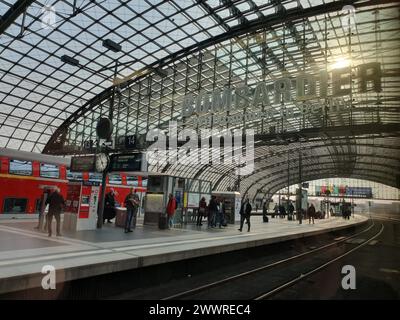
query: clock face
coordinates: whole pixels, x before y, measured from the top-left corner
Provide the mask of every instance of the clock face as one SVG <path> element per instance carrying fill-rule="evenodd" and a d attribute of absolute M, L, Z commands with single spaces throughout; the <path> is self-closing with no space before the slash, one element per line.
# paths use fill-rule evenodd
<path fill-rule="evenodd" d="M 99 172 L 103 172 L 107 167 L 109 162 L 109 158 L 106 154 L 102 153 L 101 153 L 96 156 L 96 170 Z"/>

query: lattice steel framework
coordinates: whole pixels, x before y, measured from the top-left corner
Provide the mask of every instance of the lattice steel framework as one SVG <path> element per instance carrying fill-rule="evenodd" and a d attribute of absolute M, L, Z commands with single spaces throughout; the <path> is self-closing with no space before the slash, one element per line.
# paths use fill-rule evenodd
<path fill-rule="evenodd" d="M 187 177 L 210 180 L 216 190 L 237 189 L 253 198 L 258 193 L 269 195 L 286 185 L 299 181 L 299 166 L 303 167 L 301 181 L 324 177 L 343 176 L 362 178 L 397 186 L 400 172 L 399 131 L 400 41 L 399 4 L 395 1 L 309 1 L 248 0 L 96 1 L 1 1 L 0 74 L 0 146 L 38 152 L 53 152 L 62 144 L 61 152 L 78 152 L 86 140 L 94 139 L 97 120 L 110 112 L 114 66 L 117 60 L 117 77 L 130 79 L 120 85 L 112 106 L 114 113 L 114 138 L 128 134 L 144 134 L 154 127 L 167 128 L 169 120 L 182 120 L 181 102 L 185 94 L 247 85 L 253 89 L 258 81 L 269 83 L 283 77 L 294 77 L 300 73 L 317 74 L 321 70 L 331 71 L 337 61 L 348 60 L 354 72 L 359 64 L 379 61 L 382 72 L 382 92 L 369 90 L 365 93 L 354 93 L 339 99 L 352 105 L 350 112 L 318 114 L 308 117 L 298 116 L 288 120 L 270 121 L 259 119 L 233 124 L 212 124 L 213 129 L 231 128 L 254 129 L 260 141 L 256 141 L 254 174 L 237 178 L 231 165 L 160 164 L 150 169 Z M 41 11 L 44 5 L 54 6 L 56 16 L 56 28 L 43 26 Z M 343 5 L 353 5 L 356 10 L 354 27 L 344 27 Z M 122 45 L 122 53 L 113 53 L 102 47 L 101 42 L 107 37 Z M 65 54 L 79 60 L 80 67 L 63 64 L 59 58 Z M 251 113 L 252 108 L 244 110 L 231 110 L 228 115 Z M 284 104 L 286 108 L 298 107 L 301 102 L 291 101 Z M 283 103 L 273 104 L 277 113 Z M 199 130 L 191 118 L 188 125 Z M 309 135 L 307 130 L 314 130 L 317 134 Z M 11 19 L 20 12 L 16 21 Z M 328 103 L 323 98 L 318 103 Z"/>

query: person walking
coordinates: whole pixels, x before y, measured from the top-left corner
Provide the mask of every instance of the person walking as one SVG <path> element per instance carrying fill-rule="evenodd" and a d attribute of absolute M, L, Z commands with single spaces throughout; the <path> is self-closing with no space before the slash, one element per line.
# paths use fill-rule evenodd
<path fill-rule="evenodd" d="M 243 226 L 245 219 L 248 226 L 248 232 L 250 232 L 250 218 L 252 207 L 250 204 L 249 199 L 246 199 L 244 203 L 242 204 L 240 212 L 241 217 L 240 228 L 238 229 L 241 233 L 242 232 Z"/>
<path fill-rule="evenodd" d="M 311 218 L 312 220 L 314 225 L 314 220 L 316 212 L 315 208 L 313 204 L 311 204 L 308 209 L 307 212 L 307 213 L 309 220 L 309 225 L 311 222 Z"/>
<path fill-rule="evenodd" d="M 206 197 L 202 197 L 199 203 L 199 208 L 198 212 L 197 221 L 196 225 L 198 226 L 202 226 L 202 219 L 206 214 L 207 204 L 205 198 Z"/>
<path fill-rule="evenodd" d="M 168 222 L 169 228 L 173 227 L 174 223 L 174 217 L 175 211 L 177 207 L 176 200 L 170 192 L 169 197 L 169 198 L 166 210 L 167 212 L 168 218 Z"/>
<path fill-rule="evenodd" d="M 51 237 L 52 235 L 52 222 L 53 216 L 55 217 L 56 221 L 56 228 L 57 236 L 61 236 L 60 227 L 61 227 L 60 222 L 60 216 L 62 209 L 65 204 L 64 197 L 60 194 L 60 190 L 57 186 L 54 191 L 49 195 L 46 201 L 46 206 L 48 203 L 49 207 L 47 218 L 48 236 Z"/>
<path fill-rule="evenodd" d="M 106 218 L 108 223 L 111 223 L 111 219 L 115 218 L 116 214 L 115 201 L 115 193 L 114 189 L 111 189 L 109 193 L 106 194 L 105 199 L 105 206 L 103 218 L 103 223 L 104 225 Z"/>
<path fill-rule="evenodd" d="M 125 233 L 132 232 L 134 232 L 130 229 L 132 224 L 134 229 L 136 226 L 136 219 L 140 201 L 138 195 L 135 193 L 133 188 L 131 188 L 129 193 L 126 197 L 124 202 L 127 210 L 126 218 L 125 223 Z"/>

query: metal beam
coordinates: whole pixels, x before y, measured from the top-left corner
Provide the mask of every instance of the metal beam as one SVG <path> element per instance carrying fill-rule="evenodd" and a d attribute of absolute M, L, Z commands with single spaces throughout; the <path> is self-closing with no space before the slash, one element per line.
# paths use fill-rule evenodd
<path fill-rule="evenodd" d="M 275 171 L 271 173 L 266 176 L 259 178 L 251 183 L 246 189 L 245 194 L 253 187 L 257 184 L 266 179 L 274 175 L 283 173 L 287 172 L 287 168 L 283 168 L 283 169 Z M 360 161 L 355 164 L 359 164 L 386 168 L 394 170 L 398 170 L 398 166 L 393 166 L 385 164 L 379 163 L 372 163 Z M 331 161 L 324 161 L 326 162 L 311 163 L 303 165 L 303 167 L 313 167 L 317 168 L 317 166 L 322 166 L 327 164 L 331 164 L 333 165 L 338 164 Z M 368 168 L 361 168 L 355 167 L 354 171 L 355 170 L 371 170 Z M 400 158 L 395 158 L 391 157 L 390 160 L 400 161 Z M 282 180 L 287 180 L 287 175 L 282 176 Z M 260 172 L 267 170 L 270 166 L 268 167 L 264 167 Z M 313 157 L 304 158 L 303 156 L 302 161 L 312 158 Z M 284 167 L 286 163 L 284 161 L 281 166 Z M 341 170 L 336 168 L 339 173 L 342 174 Z M 299 162 L 295 160 L 297 159 L 293 159 L 293 162 Z M 391 175 L 391 172 L 387 172 L 387 174 Z M 370 155 L 371 158 L 376 156 Z M 383 157 L 375 157 L 379 159 Z M 330 155 L 325 155 L 326 158 Z M 366 157 L 369 155 L 362 155 Z M 290 181 L 292 178 L 290 175 Z M 296 174 L 293 175 L 296 176 Z"/>
<path fill-rule="evenodd" d="M 310 177 L 306 174 L 310 172 L 316 174 L 314 175 L 315 179 L 322 179 L 325 177 L 319 174 L 321 173 L 319 172 L 328 170 L 332 172 L 332 176 L 338 175 L 342 174 L 338 171 L 334 171 L 338 168 L 333 167 L 315 168 L 315 167 L 307 169 L 308 165 L 305 165 L 306 170 L 302 170 L 302 181 L 309 181 Z M 385 184 L 390 186 L 395 187 L 395 183 L 389 185 L 390 179 L 389 177 L 394 178 L 392 174 L 385 171 L 375 169 L 373 170 L 368 170 L 366 176 L 376 177 L 382 179 L 382 175 L 387 176 L 387 179 L 380 180 L 381 182 L 385 181 Z M 268 184 L 273 185 L 274 181 L 279 183 L 277 185 L 284 187 L 286 186 L 286 176 L 280 176 L 263 184 L 259 189 L 265 188 Z M 292 182 L 299 178 L 297 173 L 293 175 Z M 353 176 L 357 174 L 356 171 L 348 176 L 349 177 Z M 366 171 L 363 169 L 355 169 L 358 171 Z M 375 175 L 371 173 L 378 173 L 381 175 Z M 249 190 L 243 194 L 245 195 L 248 193 Z M 271 187 L 268 191 L 272 190 Z M 393 183 L 395 182 L 393 178 Z M 273 174 L 277 174 L 277 172 Z"/>
<path fill-rule="evenodd" d="M 354 174 L 349 178 L 353 178 L 366 180 L 380 183 L 386 185 L 392 186 L 394 185 L 389 185 L 386 180 L 382 179 L 381 176 L 377 175 L 368 174 L 360 173 L 356 173 L 358 174 Z M 333 174 L 321 175 L 322 171 L 317 174 L 308 176 L 307 175 L 307 179 L 303 179 L 301 180 L 307 181 L 311 181 L 320 179 L 333 178 L 336 176 Z M 284 183 L 278 183 L 269 188 L 267 193 L 272 194 L 285 186 Z"/>
<path fill-rule="evenodd" d="M 1 17 L 0 18 L 0 35 L 2 35 L 21 14 L 25 12 L 30 5 L 35 1 L 33 0 L 18 0 L 17 2 L 13 4 L 5 14 Z"/>
<path fill-rule="evenodd" d="M 216 36 L 198 43 L 176 52 L 145 67 L 144 69 L 151 68 L 162 67 L 167 65 L 184 57 L 197 52 L 212 45 L 237 37 L 244 34 L 249 33 L 265 28 L 270 28 L 285 22 L 294 21 L 322 14 L 326 14 L 332 12 L 340 11 L 344 5 L 352 5 L 357 8 L 367 6 L 397 2 L 393 0 L 373 0 L 357 3 L 357 0 L 342 0 L 320 5 L 305 9 L 298 8 L 287 10 L 285 16 L 275 15 L 275 14 L 266 16 L 247 23 L 245 28 L 241 25 L 234 27 L 228 32 Z M 109 87 L 86 103 L 67 119 L 63 123 L 55 132 L 49 140 L 42 153 L 48 153 L 52 145 L 60 133 L 67 128 L 81 116 L 96 106 L 96 101 L 98 101 L 100 95 L 104 100 L 111 96 L 112 91 Z M 121 89 L 125 87 L 147 75 L 145 74 L 121 84 Z M 18 3 L 27 3 L 33 1 L 18 1 Z"/>

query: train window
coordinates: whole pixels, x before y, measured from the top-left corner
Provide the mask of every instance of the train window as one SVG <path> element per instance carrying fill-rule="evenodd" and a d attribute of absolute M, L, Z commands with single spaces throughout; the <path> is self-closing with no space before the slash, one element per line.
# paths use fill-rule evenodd
<path fill-rule="evenodd" d="M 40 175 L 41 177 L 50 178 L 54 178 L 58 179 L 60 175 L 59 174 L 59 167 L 55 165 L 41 163 L 40 166 Z"/>
<path fill-rule="evenodd" d="M 81 181 L 83 178 L 83 177 L 82 173 L 78 172 L 72 172 L 69 170 L 67 170 L 67 179 L 70 180 L 77 180 Z"/>
<path fill-rule="evenodd" d="M 127 183 L 127 185 L 134 186 L 138 186 L 138 177 L 134 176 L 128 176 L 126 177 Z"/>
<path fill-rule="evenodd" d="M 109 183 L 112 184 L 122 184 L 122 179 L 120 175 L 118 174 L 110 174 L 109 177 Z"/>
<path fill-rule="evenodd" d="M 102 179 L 102 174 L 98 173 L 89 173 L 89 181 L 93 182 L 97 182 L 101 183 Z"/>
<path fill-rule="evenodd" d="M 6 198 L 4 201 L 4 208 L 3 212 L 6 213 L 25 213 L 26 211 L 28 200 L 29 199 L 23 198 Z"/>
<path fill-rule="evenodd" d="M 21 175 L 29 176 L 32 175 L 32 162 L 28 161 L 10 160 L 9 172 L 10 174 Z"/>

